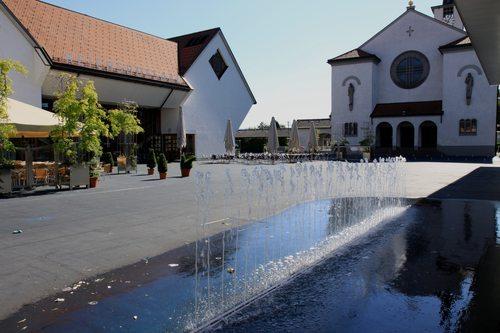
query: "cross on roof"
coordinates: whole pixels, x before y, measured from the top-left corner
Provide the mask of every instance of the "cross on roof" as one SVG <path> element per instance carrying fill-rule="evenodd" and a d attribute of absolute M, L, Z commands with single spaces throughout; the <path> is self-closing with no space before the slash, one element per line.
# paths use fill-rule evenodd
<path fill-rule="evenodd" d="M 412 34 L 415 30 L 411 27 L 413 26 L 409 26 L 409 29 L 405 32 L 411 37 Z"/>

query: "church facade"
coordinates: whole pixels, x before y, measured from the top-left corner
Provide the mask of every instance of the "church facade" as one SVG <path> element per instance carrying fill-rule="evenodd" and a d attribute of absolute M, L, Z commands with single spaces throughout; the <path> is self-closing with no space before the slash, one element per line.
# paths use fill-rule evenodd
<path fill-rule="evenodd" d="M 366 138 L 373 138 L 373 144 L 378 152 L 411 154 L 418 153 L 454 156 L 490 156 L 495 153 L 496 135 L 497 86 L 490 86 L 452 0 L 445 0 L 443 4 L 432 8 L 434 18 L 418 12 L 411 2 L 406 11 L 386 27 L 358 48 L 329 60 L 332 72 L 331 81 L 332 104 L 331 117 L 332 138 L 337 141 L 347 141 L 351 145 L 357 145 Z"/>

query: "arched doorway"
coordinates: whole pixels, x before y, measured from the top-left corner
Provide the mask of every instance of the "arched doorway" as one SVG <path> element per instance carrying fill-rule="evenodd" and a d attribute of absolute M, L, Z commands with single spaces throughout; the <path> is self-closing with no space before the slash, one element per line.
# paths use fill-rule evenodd
<path fill-rule="evenodd" d="M 420 128 L 419 128 L 421 144 L 420 143 L 421 148 L 436 148 L 437 146 L 437 127 L 435 123 L 431 121 L 424 121 L 420 126 Z"/>
<path fill-rule="evenodd" d="M 378 124 L 376 128 L 376 147 L 379 148 L 392 148 L 393 135 L 393 131 L 392 127 L 389 123 L 385 122 L 381 122 L 383 123 Z"/>
<path fill-rule="evenodd" d="M 404 122 L 400 123 L 397 130 L 398 134 L 398 144 L 400 148 L 407 149 L 414 149 L 414 125 L 407 121 Z"/>

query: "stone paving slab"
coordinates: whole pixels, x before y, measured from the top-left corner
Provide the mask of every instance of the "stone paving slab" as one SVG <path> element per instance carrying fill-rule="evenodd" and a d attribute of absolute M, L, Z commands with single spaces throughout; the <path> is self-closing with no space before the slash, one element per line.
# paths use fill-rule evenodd
<path fill-rule="evenodd" d="M 77 281 L 157 255 L 197 239 L 197 210 L 195 200 L 194 177 L 180 178 L 179 164 L 170 164 L 168 180 L 158 181 L 158 175 L 145 176 L 145 166 L 141 166 L 137 174 L 106 176 L 97 189 L 57 192 L 49 194 L 0 200 L 0 319 L 12 313 L 24 304 L 33 302 L 47 296 Z M 416 162 L 406 164 L 408 197 L 425 197 L 442 189 L 479 168 L 486 169 L 491 167 L 482 164 Z M 211 172 L 214 191 L 214 206 L 208 217 L 210 222 L 237 216 L 237 211 L 246 205 L 242 193 L 237 193 L 241 187 L 238 181 L 241 169 L 249 166 L 232 164 L 227 165 L 195 164 L 195 170 Z M 488 179 L 497 175 L 486 172 L 479 176 L 484 178 L 479 187 L 467 182 L 467 192 L 481 193 L 490 185 L 489 193 L 498 193 L 498 182 Z M 230 198 L 229 209 L 225 206 L 223 188 L 226 169 L 234 175 L 236 193 Z M 277 209 L 286 208 L 286 198 L 278 198 Z M 459 198 L 463 187 L 449 194 Z M 22 229 L 23 233 L 19 235 L 11 234 L 14 229 Z"/>

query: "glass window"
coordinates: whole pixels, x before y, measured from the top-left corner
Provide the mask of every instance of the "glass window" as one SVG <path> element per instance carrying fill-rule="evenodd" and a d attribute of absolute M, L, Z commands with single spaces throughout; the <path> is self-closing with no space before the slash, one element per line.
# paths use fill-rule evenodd
<path fill-rule="evenodd" d="M 210 59 L 209 61 L 213 69 L 219 80 L 221 79 L 228 67 L 219 51 L 219 49 Z"/>
<path fill-rule="evenodd" d="M 391 77 L 395 84 L 400 87 L 406 89 L 411 89 L 420 86 L 426 79 L 429 73 L 429 63 L 426 57 L 422 53 L 415 51 L 410 51 L 402 54 L 394 60 L 391 66 Z"/>
<path fill-rule="evenodd" d="M 357 123 L 345 123 L 344 126 L 344 136 L 347 137 L 355 137 L 358 135 L 357 132 L 358 128 L 357 127 Z"/>
<path fill-rule="evenodd" d="M 477 120 L 475 119 L 461 119 L 459 122 L 459 135 L 477 135 Z"/>
<path fill-rule="evenodd" d="M 444 19 L 448 19 L 453 18 L 454 14 L 454 10 L 453 6 L 443 7 L 443 17 Z"/>

